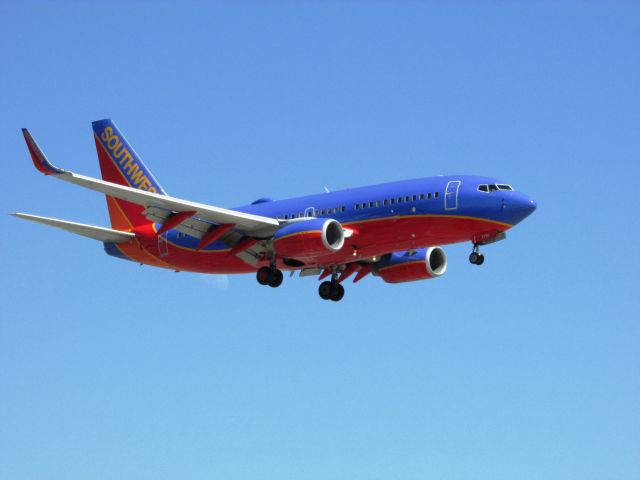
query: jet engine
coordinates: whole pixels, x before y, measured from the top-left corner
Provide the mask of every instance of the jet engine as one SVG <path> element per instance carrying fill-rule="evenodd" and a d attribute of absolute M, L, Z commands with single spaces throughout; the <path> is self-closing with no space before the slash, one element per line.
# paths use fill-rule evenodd
<path fill-rule="evenodd" d="M 373 273 L 381 277 L 386 283 L 399 283 L 433 278 L 441 276 L 445 273 L 447 266 L 446 254 L 442 248 L 438 247 L 431 247 L 404 252 L 397 252 L 385 256 L 378 262 L 374 264 Z"/>
<path fill-rule="evenodd" d="M 273 242 L 276 253 L 282 257 L 298 259 L 316 256 L 339 251 L 344 246 L 345 237 L 341 223 L 333 219 L 326 219 L 316 218 L 312 219 L 292 222 L 281 227 L 274 235 Z"/>

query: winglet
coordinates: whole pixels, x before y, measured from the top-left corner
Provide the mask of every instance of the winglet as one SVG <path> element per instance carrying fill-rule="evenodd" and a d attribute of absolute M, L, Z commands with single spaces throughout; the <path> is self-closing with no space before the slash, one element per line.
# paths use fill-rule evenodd
<path fill-rule="evenodd" d="M 22 131 L 33 162 L 35 166 L 38 170 L 46 175 L 55 174 L 60 174 L 65 173 L 65 170 L 56 167 L 49 162 L 32 136 L 26 128 L 23 128 Z"/>

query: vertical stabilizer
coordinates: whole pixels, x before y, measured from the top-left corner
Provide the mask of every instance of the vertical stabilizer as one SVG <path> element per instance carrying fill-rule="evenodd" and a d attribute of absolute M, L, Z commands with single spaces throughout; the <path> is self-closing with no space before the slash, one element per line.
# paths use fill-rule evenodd
<path fill-rule="evenodd" d="M 104 119 L 92 123 L 101 172 L 103 180 L 117 184 L 165 195 L 165 191 L 111 119 Z M 107 196 L 107 201 L 112 227 L 119 230 L 129 230 L 141 225 L 150 223 L 142 213 L 144 207 L 122 200 Z"/>

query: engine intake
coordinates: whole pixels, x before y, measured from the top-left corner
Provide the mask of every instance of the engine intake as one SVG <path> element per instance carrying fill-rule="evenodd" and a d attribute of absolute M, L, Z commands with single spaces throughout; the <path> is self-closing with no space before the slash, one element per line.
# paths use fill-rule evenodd
<path fill-rule="evenodd" d="M 407 252 L 401 252 L 393 253 L 385 257 L 374 265 L 374 274 L 380 276 L 386 283 L 399 283 L 433 278 L 441 276 L 446 272 L 447 264 L 446 255 L 443 249 L 439 247 L 431 247 Z"/>
<path fill-rule="evenodd" d="M 340 222 L 333 219 L 317 219 L 303 220 L 290 223 L 280 228 L 273 237 L 274 248 L 279 256 L 297 259 L 306 258 L 339 251 L 343 247 L 345 239 L 344 231 Z"/>

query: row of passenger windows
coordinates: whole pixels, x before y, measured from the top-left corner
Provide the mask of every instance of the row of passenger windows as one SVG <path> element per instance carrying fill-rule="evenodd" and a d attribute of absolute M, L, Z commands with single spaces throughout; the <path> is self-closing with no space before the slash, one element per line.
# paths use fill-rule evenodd
<path fill-rule="evenodd" d="M 355 210 L 361 209 L 378 207 L 383 206 L 398 204 L 413 202 L 420 200 L 424 200 L 437 199 L 440 193 L 436 192 L 434 193 L 429 193 L 416 195 L 416 194 L 410 196 L 408 195 L 404 197 L 401 196 L 396 198 L 385 199 L 381 201 L 372 201 L 354 205 Z"/>
<path fill-rule="evenodd" d="M 478 186 L 478 190 L 484 192 L 493 192 L 499 190 L 505 190 L 512 191 L 513 189 L 510 185 L 504 184 L 482 184 Z"/>
<path fill-rule="evenodd" d="M 316 217 L 326 215 L 336 214 L 340 212 L 345 212 L 345 205 L 340 207 L 327 208 L 319 210 L 315 210 L 308 209 L 303 212 L 281 215 L 277 216 L 278 219 L 284 219 L 284 220 L 297 218 L 301 218 L 306 216 L 311 218 L 311 216 Z"/>
<path fill-rule="evenodd" d="M 434 193 L 427 193 L 411 195 L 407 195 L 407 196 L 360 203 L 354 205 L 354 210 L 384 206 L 414 202 L 420 200 L 438 199 L 440 193 L 436 192 Z M 345 206 L 340 207 L 336 207 L 317 210 L 313 210 L 309 209 L 304 212 L 280 215 L 276 218 L 286 220 L 290 219 L 314 216 L 315 217 L 346 212 Z"/>

